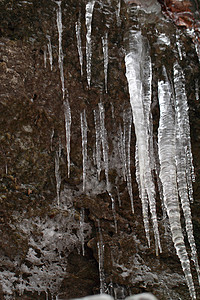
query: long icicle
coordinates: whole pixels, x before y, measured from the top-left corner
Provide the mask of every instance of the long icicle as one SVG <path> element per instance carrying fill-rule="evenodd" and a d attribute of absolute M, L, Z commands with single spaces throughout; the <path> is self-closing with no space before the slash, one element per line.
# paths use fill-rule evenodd
<path fill-rule="evenodd" d="M 60 203 L 60 192 L 61 182 L 60 169 L 59 160 L 60 158 L 59 151 L 56 151 L 55 160 L 55 170 L 56 186 L 57 200 L 57 204 L 59 207 Z"/>
<path fill-rule="evenodd" d="M 109 151 L 108 144 L 107 135 L 107 131 L 105 127 L 105 112 L 104 107 L 102 103 L 99 103 L 99 111 L 100 121 L 100 125 L 101 131 L 100 129 L 101 134 L 101 138 L 103 153 L 104 167 L 105 171 L 106 183 L 106 188 L 108 192 L 110 188 L 109 183 L 109 178 L 108 174 L 109 172 L 108 155 L 108 149 Z"/>
<path fill-rule="evenodd" d="M 91 66 L 92 50 L 91 37 L 92 27 L 92 23 L 93 11 L 95 3 L 95 0 L 91 1 L 86 4 L 86 16 L 85 14 L 86 22 L 86 27 L 87 31 L 86 36 L 86 63 L 87 79 L 88 85 L 90 89 L 91 79 Z"/>
<path fill-rule="evenodd" d="M 93 111 L 94 115 L 95 130 L 96 144 L 96 156 L 97 172 L 98 180 L 100 180 L 101 166 L 101 132 L 100 121 L 100 117 L 96 110 Z"/>
<path fill-rule="evenodd" d="M 192 217 L 191 212 L 189 198 L 193 201 L 192 192 L 192 180 L 191 182 L 193 168 L 191 168 L 192 162 L 191 160 L 189 165 L 187 162 L 188 156 L 192 160 L 191 146 L 190 139 L 190 131 L 187 99 L 184 82 L 184 75 L 182 70 L 177 61 L 174 65 L 174 83 L 176 102 L 175 108 L 176 114 L 176 138 L 177 142 L 176 153 L 177 175 L 178 189 L 179 194 L 185 219 L 186 229 L 187 234 L 192 253 L 192 259 L 194 262 L 198 276 L 199 284 L 200 282 L 200 271 L 198 262 L 196 246 L 193 233 Z M 188 168 L 190 172 L 187 172 Z"/>
<path fill-rule="evenodd" d="M 87 126 L 86 113 L 84 109 L 84 112 L 80 114 L 81 120 L 81 126 L 82 144 L 82 148 L 83 166 L 83 191 L 87 190 L 86 189 L 86 182 L 87 164 Z"/>
<path fill-rule="evenodd" d="M 126 178 L 128 191 L 131 202 L 131 205 L 132 213 L 134 213 L 133 194 L 132 185 L 132 181 L 130 165 L 130 151 L 131 137 L 132 121 L 132 117 L 131 110 L 128 110 L 123 112 L 124 133 L 124 144 L 123 142 L 125 149 L 126 170 Z"/>
<path fill-rule="evenodd" d="M 108 91 L 108 64 L 109 60 L 108 51 L 108 32 L 106 32 L 104 37 L 102 37 L 103 54 L 104 56 L 104 68 L 105 84 L 105 90 L 107 94 Z"/>
<path fill-rule="evenodd" d="M 81 35 L 81 13 L 79 13 L 79 17 L 77 23 L 76 21 L 75 27 L 77 42 L 77 47 L 79 56 L 79 60 L 81 69 L 81 77 L 83 74 L 83 55 L 82 50 Z"/>
<path fill-rule="evenodd" d="M 124 181 L 126 181 L 126 156 L 125 147 L 124 138 L 122 130 L 121 124 L 119 125 L 118 136 L 118 152 L 119 158 L 121 161 L 122 166 L 122 170 Z"/>
<path fill-rule="evenodd" d="M 53 59 L 52 50 L 51 39 L 49 35 L 47 35 L 48 43 L 47 45 L 48 49 L 49 59 L 51 71 L 52 71 L 53 65 Z"/>
<path fill-rule="evenodd" d="M 180 209 L 179 205 L 177 184 L 176 163 L 175 159 L 176 151 L 175 121 L 175 113 L 173 109 L 173 105 L 174 99 L 173 100 L 170 84 L 167 78 L 165 79 L 167 80 L 158 82 L 158 94 L 160 110 L 160 119 L 158 133 L 158 145 L 160 164 L 160 177 L 163 187 L 164 201 L 168 216 L 173 240 L 176 251 L 181 263 L 185 276 L 189 290 L 191 298 L 196 299 L 195 291 L 191 273 L 190 264 L 188 256 L 185 245 L 184 238 L 182 231 L 180 216 Z"/>
<path fill-rule="evenodd" d="M 57 5 L 58 5 L 57 14 L 57 25 L 59 37 L 59 52 L 58 61 L 60 72 L 61 83 L 63 96 L 63 100 L 65 97 L 65 87 L 64 80 L 63 63 L 63 58 L 62 41 L 62 30 L 63 32 L 62 25 L 62 16 L 61 5 L 61 1 L 56 1 Z"/>
<path fill-rule="evenodd" d="M 98 252 L 99 268 L 100 286 L 100 294 L 105 293 L 106 289 L 106 285 L 104 269 L 104 245 L 102 233 L 101 228 L 100 222 L 98 219 L 99 240 L 97 243 Z"/>
<path fill-rule="evenodd" d="M 71 111 L 68 99 L 65 101 L 64 102 L 64 109 L 65 123 L 66 139 L 66 145 L 67 155 L 68 171 L 68 179 L 70 175 L 70 148 L 71 132 Z"/>
<path fill-rule="evenodd" d="M 162 252 L 159 235 L 157 218 L 155 196 L 155 187 L 152 176 L 151 171 L 150 159 L 149 138 L 147 118 L 146 118 L 145 114 L 143 98 L 144 92 L 143 88 L 143 84 L 141 76 L 143 69 L 142 61 L 145 50 L 142 36 L 140 30 L 135 32 L 131 32 L 131 38 L 132 40 L 130 44 L 131 52 L 127 54 L 125 58 L 126 70 L 126 75 L 129 87 L 130 101 L 131 104 L 137 142 L 139 171 L 140 191 L 142 203 L 146 207 L 143 207 L 143 212 L 145 212 L 144 218 L 144 222 L 147 239 L 149 243 L 147 216 L 146 199 L 148 197 L 149 206 L 153 225 L 154 234 L 156 250 L 156 254 L 158 254 L 158 248 Z"/>

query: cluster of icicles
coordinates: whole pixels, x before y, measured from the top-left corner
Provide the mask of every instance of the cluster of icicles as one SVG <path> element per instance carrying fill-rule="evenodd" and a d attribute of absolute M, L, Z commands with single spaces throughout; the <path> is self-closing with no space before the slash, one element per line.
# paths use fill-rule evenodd
<path fill-rule="evenodd" d="M 173 242 L 184 272 L 191 298 L 196 299 L 195 289 L 191 273 L 189 257 L 186 248 L 182 231 L 180 206 L 184 215 L 187 235 L 191 250 L 191 258 L 195 265 L 200 284 L 200 271 L 198 263 L 196 247 L 194 239 L 190 204 L 193 200 L 193 193 L 192 182 L 194 178 L 190 138 L 190 130 L 187 99 L 184 81 L 184 74 L 178 62 L 174 62 L 173 75 L 173 80 L 168 76 L 164 66 L 163 69 L 163 80 L 158 81 L 158 96 L 160 111 L 160 116 L 157 142 L 153 136 L 153 127 L 151 110 L 152 90 L 152 70 L 148 44 L 139 31 L 130 31 L 130 44 L 129 51 L 125 57 L 126 75 L 128 83 L 132 113 L 128 112 L 124 113 L 124 127 L 118 130 L 118 144 L 119 154 L 123 167 L 123 174 L 131 201 L 132 213 L 134 209 L 130 161 L 131 125 L 133 120 L 136 137 L 136 148 L 135 155 L 136 175 L 142 207 L 144 225 L 147 241 L 150 248 L 149 211 L 151 216 L 157 254 L 162 252 L 156 211 L 155 186 L 153 174 L 157 175 L 157 183 L 164 214 L 168 216 Z M 103 104 L 99 103 L 98 107 L 94 112 L 94 122 L 96 135 L 95 156 L 98 177 L 100 181 L 101 163 L 101 156 L 103 160 L 106 182 L 106 189 L 111 199 L 116 233 L 117 225 L 114 200 L 110 192 L 109 175 L 109 165 L 107 131 L 105 125 L 105 113 Z M 68 178 L 70 174 L 70 146 L 71 112 L 65 88 L 63 68 L 61 1 L 57 1 L 58 6 L 57 13 L 57 25 L 59 37 L 59 52 L 58 60 L 63 98 L 65 119 L 67 159 L 68 163 Z M 88 86 L 91 86 L 91 68 L 92 48 L 91 44 L 92 18 L 95 1 L 89 1 L 86 5 L 86 15 L 85 19 L 86 29 L 86 67 Z M 87 118 L 85 109 L 80 115 L 82 143 L 83 171 L 83 191 L 86 191 L 87 165 Z M 81 41 L 81 23 L 80 16 L 75 25 L 77 44 L 81 73 L 83 75 L 83 57 Z M 102 46 L 104 58 L 105 91 L 108 91 L 107 79 L 108 65 L 108 32 L 102 39 Z M 59 199 L 61 179 L 59 173 L 59 159 L 60 151 L 57 151 L 55 161 L 55 169 L 58 205 Z M 100 232 L 100 240 L 98 246 L 100 261 L 100 271 L 101 283 L 104 282 L 102 259 L 103 254 L 102 237 Z M 52 50 L 50 37 L 47 35 L 48 43 L 49 60 L 52 69 Z M 101 292 L 105 291 L 102 283 Z M 44 59 L 46 67 L 46 51 Z"/>

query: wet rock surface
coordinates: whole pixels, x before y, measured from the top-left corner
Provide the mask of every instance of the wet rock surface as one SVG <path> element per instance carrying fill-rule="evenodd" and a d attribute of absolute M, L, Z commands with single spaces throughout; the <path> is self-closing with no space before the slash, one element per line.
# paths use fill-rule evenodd
<path fill-rule="evenodd" d="M 161 203 L 157 190 L 157 212 L 163 253 L 156 257 L 152 227 L 150 230 L 152 248 L 148 248 L 144 229 L 141 205 L 135 175 L 135 133 L 132 125 L 130 150 L 131 154 L 130 164 L 135 212 L 131 212 L 131 204 L 119 151 L 119 129 L 123 124 L 123 113 L 130 109 L 128 88 L 125 72 L 124 57 L 128 49 L 128 28 L 139 28 L 149 41 L 153 70 L 152 107 L 154 136 L 157 136 L 159 117 L 157 83 L 162 77 L 162 66 L 166 67 L 169 78 L 173 77 L 172 73 L 173 63 L 178 60 L 185 74 L 187 98 L 188 97 L 192 149 L 196 178 L 194 185 L 194 202 L 191 206 L 193 218 L 194 234 L 198 251 L 200 248 L 199 191 L 200 185 L 200 111 L 198 86 L 200 75 L 198 56 L 192 39 L 182 27 L 176 27 L 174 23 L 162 16 L 161 11 L 146 12 L 142 9 L 136 10 L 134 2 L 128 7 L 122 0 L 120 10 L 118 1 L 96 1 L 93 12 L 92 31 L 91 89 L 87 85 L 86 62 L 86 51 L 85 1 L 62 1 L 62 44 L 65 87 L 71 111 L 71 154 L 70 178 L 68 174 L 64 107 L 58 60 L 59 53 L 58 32 L 56 21 L 58 6 L 54 1 L 8 1 L 1 1 L 0 13 L 2 18 L 0 43 L 1 49 L 0 73 L 1 79 L 0 122 L 0 192 L 0 299 L 44 299 L 48 296 L 60 299 L 67 299 L 99 293 L 100 288 L 109 293 L 117 299 L 125 299 L 128 295 L 146 291 L 154 294 L 159 299 L 189 299 L 189 292 L 171 238 L 168 221 L 163 218 Z M 105 110 L 105 127 L 107 132 L 110 194 L 106 191 L 106 167 L 101 153 L 101 172 L 98 180 L 95 141 L 94 110 L 98 111 L 101 102 Z M 83 165 L 80 115 L 85 109 L 87 124 L 87 148 L 86 189 L 83 193 Z M 102 47 L 102 39 L 108 31 L 108 94 L 105 89 L 104 57 Z M 83 76 L 81 76 L 75 27 L 79 17 L 81 24 L 81 34 L 83 57 Z M 47 35 L 51 37 L 52 51 L 52 71 L 49 59 Z M 198 298 L 200 293 L 195 273 L 192 269 Z M 60 205 L 57 204 L 59 193 Z"/>

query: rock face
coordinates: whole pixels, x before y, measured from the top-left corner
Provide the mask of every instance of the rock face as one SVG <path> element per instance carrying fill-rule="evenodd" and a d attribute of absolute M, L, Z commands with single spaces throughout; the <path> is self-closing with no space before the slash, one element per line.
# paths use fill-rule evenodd
<path fill-rule="evenodd" d="M 21 1 L 3 0 L 0 5 L 0 12 L 2 21 L 0 42 L 1 50 L 0 72 L 1 79 L 0 122 L 1 141 L 0 152 L 0 190 L 0 299 L 44 299 L 51 296 L 55 299 L 70 299 L 105 292 L 117 299 L 123 299 L 132 294 L 151 292 L 159 299 L 190 299 L 182 268 L 173 245 L 168 219 L 163 211 L 163 206 L 159 194 L 159 174 L 152 172 L 155 183 L 156 199 L 156 212 L 163 253 L 156 254 L 152 225 L 150 220 L 150 249 L 146 240 L 141 203 L 135 172 L 137 168 L 135 161 L 135 131 L 131 121 L 131 111 L 124 57 L 130 50 L 130 33 L 140 30 L 148 49 L 152 64 L 152 94 L 151 101 L 153 148 L 158 162 L 157 137 L 159 124 L 158 81 L 163 79 L 163 65 L 166 70 L 169 81 L 173 81 L 173 66 L 177 60 L 183 71 L 189 108 L 192 148 L 196 179 L 193 185 L 195 202 L 191 204 L 196 245 L 200 247 L 199 229 L 200 161 L 199 151 L 200 131 L 199 79 L 200 75 L 197 47 L 193 44 L 194 38 L 188 35 L 184 28 L 178 28 L 161 14 L 159 5 L 150 0 L 153 9 L 136 8 L 135 4 L 116 0 L 104 1 Z M 191 263 L 193 278 L 198 299 L 200 295 L 195 268 Z M 184 238 L 186 234 L 182 217 Z"/>

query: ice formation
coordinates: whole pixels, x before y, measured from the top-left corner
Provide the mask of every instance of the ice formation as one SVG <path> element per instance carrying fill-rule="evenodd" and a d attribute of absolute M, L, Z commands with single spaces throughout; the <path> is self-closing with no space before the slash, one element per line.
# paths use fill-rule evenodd
<path fill-rule="evenodd" d="M 46 64 L 47 56 L 46 47 L 45 45 L 44 52 L 44 66 L 46 69 Z"/>
<path fill-rule="evenodd" d="M 111 193 L 109 192 L 107 193 L 109 194 L 111 201 L 111 205 L 113 214 L 114 224 L 115 229 L 115 233 L 117 233 L 117 223 L 116 212 L 115 205 L 115 201 Z"/>
<path fill-rule="evenodd" d="M 96 152 L 95 150 L 96 155 L 96 159 L 97 171 L 98 180 L 100 180 L 101 164 L 101 132 L 100 121 L 100 117 L 98 111 L 99 110 L 94 110 L 94 117 L 95 131 L 96 143 L 95 141 L 96 148 Z"/>
<path fill-rule="evenodd" d="M 55 170 L 56 186 L 57 200 L 57 204 L 59 207 L 60 203 L 60 192 L 61 182 L 60 167 L 59 161 L 60 159 L 59 151 L 56 151 L 55 160 Z"/>
<path fill-rule="evenodd" d="M 121 124 L 119 125 L 118 136 L 118 152 L 119 156 L 122 166 L 122 170 L 124 181 L 126 181 L 126 156 L 125 147 L 124 138 L 122 130 Z"/>
<path fill-rule="evenodd" d="M 81 122 L 81 127 L 82 145 L 82 150 L 83 168 L 83 191 L 87 190 L 86 189 L 86 185 L 87 161 L 87 126 L 86 113 L 84 109 L 84 112 L 80 114 Z"/>
<path fill-rule="evenodd" d="M 83 75 L 83 55 L 82 50 L 81 35 L 81 22 L 80 17 L 81 19 L 81 15 L 79 12 L 79 17 L 77 23 L 76 21 L 75 27 L 77 42 L 77 47 L 79 56 L 79 60 L 81 69 L 81 75 Z"/>
<path fill-rule="evenodd" d="M 52 71 L 53 65 L 53 59 L 52 50 L 51 39 L 49 35 L 47 35 L 48 43 L 47 45 L 49 57 L 50 67 Z"/>
<path fill-rule="evenodd" d="M 150 141 L 151 137 L 148 131 L 150 114 L 150 110 L 151 92 L 150 88 L 151 76 L 151 70 L 147 71 L 143 69 L 143 65 L 146 61 L 145 57 L 149 54 L 144 42 L 140 31 L 131 32 L 130 52 L 125 56 L 126 71 L 126 75 L 129 87 L 130 101 L 132 109 L 133 119 L 135 129 L 137 149 L 136 171 L 142 205 L 144 223 L 146 235 L 149 246 L 150 246 L 149 226 L 148 215 L 148 205 L 150 209 L 155 239 L 156 251 L 158 254 L 158 249 L 162 252 L 159 235 L 156 209 L 155 194 L 155 188 L 151 170 L 150 146 Z"/>
<path fill-rule="evenodd" d="M 86 5 L 86 12 L 85 19 L 87 32 L 86 35 L 86 63 L 87 79 L 88 85 L 90 88 L 91 80 L 91 67 L 92 49 L 92 42 L 91 37 L 92 27 L 92 23 L 93 11 L 95 3 L 95 0 L 91 1 L 89 1 Z"/>
<path fill-rule="evenodd" d="M 197 102 L 199 99 L 199 83 L 197 78 L 195 81 L 195 95 Z"/>
<path fill-rule="evenodd" d="M 64 79 L 63 62 L 63 58 L 62 41 L 62 34 L 63 30 L 62 25 L 62 14 L 61 5 L 61 1 L 56 1 L 57 5 L 58 5 L 57 14 L 57 26 L 59 38 L 59 50 L 58 61 L 60 72 L 61 85 L 62 89 L 63 99 L 65 98 L 65 88 Z"/>
<path fill-rule="evenodd" d="M 178 192 L 181 202 L 183 213 L 185 218 L 186 230 L 188 238 L 189 243 L 191 248 L 192 259 L 194 262 L 197 271 L 199 282 L 200 284 L 200 272 L 198 263 L 197 252 L 194 238 L 193 234 L 192 215 L 191 217 L 190 201 L 193 201 L 193 192 L 192 181 L 194 181 L 194 170 L 193 165 L 190 138 L 190 129 L 188 113 L 189 107 L 188 109 L 187 99 L 184 81 L 185 83 L 184 75 L 182 70 L 177 61 L 174 65 L 174 77 L 175 99 L 176 106 L 175 107 L 175 111 L 176 121 L 175 125 L 176 131 L 176 158 L 177 176 Z"/>
<path fill-rule="evenodd" d="M 108 64 L 109 60 L 108 51 L 108 32 L 106 32 L 104 37 L 102 37 L 103 54 L 104 56 L 104 67 L 105 83 L 105 90 L 107 94 L 108 91 Z"/>
<path fill-rule="evenodd" d="M 68 178 L 70 175 L 70 148 L 71 132 L 71 111 L 68 99 L 65 101 L 64 102 L 64 108 L 65 124 L 66 140 L 67 159 L 68 167 Z"/>
<path fill-rule="evenodd" d="M 174 100 L 169 81 L 166 75 L 165 81 L 158 81 L 158 94 L 160 109 L 160 119 L 158 133 L 158 145 L 160 164 L 160 177 L 163 187 L 164 201 L 168 216 L 173 240 L 176 251 L 181 263 L 185 276 L 188 286 L 190 294 L 192 299 L 196 299 L 195 291 L 191 273 L 190 264 L 184 241 L 184 237 L 182 232 L 179 201 L 178 197 L 177 176 L 176 160 L 175 159 L 177 153 L 176 150 L 176 140 L 175 113 L 173 107 Z M 183 209 L 185 205 L 183 202 Z M 179 171 L 178 174 L 179 177 Z"/>
<path fill-rule="evenodd" d="M 134 212 L 133 196 L 132 185 L 132 179 L 130 167 L 130 152 L 131 138 L 132 118 L 132 114 L 130 110 L 126 110 L 128 111 L 123 111 L 123 132 L 122 129 L 121 124 L 119 125 L 118 136 L 118 149 L 119 157 L 121 161 L 124 181 L 128 182 L 127 183 L 127 187 L 129 195 L 131 202 L 131 207 L 133 214 Z"/>
<path fill-rule="evenodd" d="M 130 110 L 128 110 L 123 112 L 123 122 L 124 126 L 123 139 L 123 148 L 125 163 L 125 169 L 127 185 L 129 195 L 131 202 L 131 207 L 133 214 L 134 212 L 133 196 L 132 183 L 132 179 L 130 165 L 130 152 L 131 138 L 132 120 L 132 115 Z"/>
<path fill-rule="evenodd" d="M 108 151 L 109 147 L 108 146 L 107 131 L 105 125 L 105 112 L 104 107 L 102 103 L 99 103 L 99 107 L 100 125 L 100 133 L 102 146 L 103 152 L 103 157 L 105 173 L 106 181 L 106 188 L 108 192 L 109 190 L 109 175 L 108 177 L 109 169 Z"/>
<path fill-rule="evenodd" d="M 99 265 L 99 269 L 100 287 L 100 294 L 104 293 L 106 290 L 105 274 L 104 271 L 104 245 L 102 233 L 101 228 L 100 222 L 98 219 L 99 240 L 97 243 L 98 255 Z"/>

